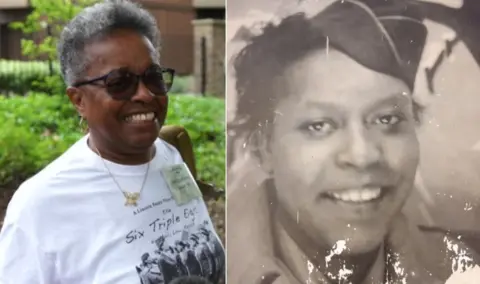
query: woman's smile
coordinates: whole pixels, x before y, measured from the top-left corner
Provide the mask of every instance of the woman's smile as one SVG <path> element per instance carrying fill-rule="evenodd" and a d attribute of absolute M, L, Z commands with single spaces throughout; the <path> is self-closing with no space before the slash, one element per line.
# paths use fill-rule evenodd
<path fill-rule="evenodd" d="M 388 213 L 393 198 L 395 198 L 395 194 L 396 188 L 394 187 L 368 186 L 370 187 L 365 187 L 351 188 L 338 191 L 326 191 L 319 194 L 317 200 L 318 206 L 322 206 L 321 212 L 328 210 L 331 214 L 331 216 L 340 219 L 352 220 L 352 222 L 356 220 L 362 220 L 366 221 L 371 220 L 376 220 L 381 216 L 382 212 Z"/>
<path fill-rule="evenodd" d="M 354 204 L 358 204 L 369 203 L 374 201 L 378 201 L 384 192 L 385 192 L 386 188 L 373 186 L 365 187 L 352 188 L 339 191 L 328 191 L 320 195 L 323 198 L 327 198 L 339 202 L 344 202 Z"/>
<path fill-rule="evenodd" d="M 151 136 L 155 138 L 160 128 L 159 121 L 157 115 L 153 112 L 149 111 L 149 112 L 134 113 L 124 117 L 121 121 L 122 127 L 128 135 L 134 136 L 138 139 L 144 139 L 149 140 Z"/>
<path fill-rule="evenodd" d="M 156 114 L 154 113 L 156 112 L 144 112 L 142 113 L 136 113 L 129 115 L 125 116 L 122 120 L 123 123 L 129 128 L 137 129 L 141 131 L 149 131 L 154 132 L 156 133 L 159 127 L 158 119 Z"/>
<path fill-rule="evenodd" d="M 148 112 L 144 113 L 138 113 L 129 115 L 124 118 L 125 122 L 132 124 L 143 124 L 153 122 L 155 119 L 156 121 L 156 116 L 154 112 Z"/>

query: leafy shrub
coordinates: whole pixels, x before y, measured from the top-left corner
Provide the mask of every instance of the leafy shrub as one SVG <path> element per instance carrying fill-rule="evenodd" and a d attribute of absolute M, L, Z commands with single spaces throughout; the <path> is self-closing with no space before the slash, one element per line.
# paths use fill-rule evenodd
<path fill-rule="evenodd" d="M 172 125 L 182 125 L 187 129 L 192 141 L 194 148 L 199 177 L 202 180 L 213 183 L 224 189 L 225 172 L 225 101 L 218 98 L 184 95 L 182 96 L 172 96 L 169 105 L 169 110 L 166 123 Z"/>
<path fill-rule="evenodd" d="M 83 135 L 76 130 L 78 123 L 77 117 L 66 96 L 58 96 L 50 97 L 44 94 L 37 94 L 33 93 L 26 97 L 16 96 L 8 98 L 0 96 L 0 185 L 17 184 L 37 172 L 57 157 L 79 138 Z"/>
<path fill-rule="evenodd" d="M 7 93 L 9 92 L 22 95 L 28 92 L 43 92 L 55 94 L 63 94 L 65 89 L 65 85 L 61 76 L 59 63 L 56 61 L 52 62 L 53 74 L 50 74 L 50 69 L 48 61 L 26 61 L 4 60 L 0 59 L 0 93 Z M 171 91 L 173 93 L 191 93 L 193 79 L 191 76 L 176 76 Z"/>
<path fill-rule="evenodd" d="M 184 93 L 191 93 L 192 89 L 193 77 L 191 76 L 175 76 L 175 77 L 171 91 L 173 93 L 179 93 L 177 94 Z"/>
<path fill-rule="evenodd" d="M 78 125 L 78 115 L 66 96 L 50 96 L 40 93 L 30 93 L 26 96 L 0 97 L 0 187 L 18 183 L 33 175 L 59 156 L 83 135 Z M 171 95 L 167 124 L 182 125 L 188 130 L 193 142 L 195 151 L 199 178 L 223 188 L 225 183 L 225 166 L 224 101 L 219 99 L 188 96 L 179 96 Z"/>
<path fill-rule="evenodd" d="M 50 75 L 50 71 L 48 62 L 40 61 L 22 61 L 0 60 L 0 91 L 5 92 L 10 92 L 18 94 L 24 94 L 30 91 L 45 92 L 50 91 L 42 84 Z M 52 63 L 53 71 L 52 76 L 56 74 L 56 78 L 62 82 L 60 75 L 59 63 Z"/>

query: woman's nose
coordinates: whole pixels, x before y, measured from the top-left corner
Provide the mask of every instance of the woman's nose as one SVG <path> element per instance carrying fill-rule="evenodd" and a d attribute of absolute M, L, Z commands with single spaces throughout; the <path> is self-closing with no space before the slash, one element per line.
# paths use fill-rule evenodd
<path fill-rule="evenodd" d="M 348 134 L 345 138 L 345 143 L 341 143 L 337 157 L 337 161 L 340 166 L 353 167 L 359 169 L 365 169 L 379 164 L 382 162 L 383 156 L 381 145 L 379 142 L 379 137 L 373 133 L 369 132 L 363 125 L 356 125 L 358 126 L 353 126 L 348 129 Z"/>
<path fill-rule="evenodd" d="M 149 103 L 150 102 L 154 99 L 154 96 L 150 90 L 144 85 L 142 81 L 141 80 L 138 84 L 138 86 L 135 94 L 132 98 L 132 101 L 137 102 Z"/>

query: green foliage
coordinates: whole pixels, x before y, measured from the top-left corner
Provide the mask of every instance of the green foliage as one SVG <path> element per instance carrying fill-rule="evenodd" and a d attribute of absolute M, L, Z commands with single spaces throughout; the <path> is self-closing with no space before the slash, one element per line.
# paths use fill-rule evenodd
<path fill-rule="evenodd" d="M 184 126 L 188 131 L 194 145 L 197 167 L 199 170 L 199 179 L 212 183 L 219 187 L 224 188 L 225 184 L 225 101 L 223 100 L 211 97 L 203 97 L 183 95 L 172 96 L 169 103 L 169 110 L 167 118 L 167 124 Z"/>
<path fill-rule="evenodd" d="M 43 94 L 32 94 L 25 97 L 15 96 L 8 98 L 0 96 L 0 122 L 2 126 L 0 130 L 0 186 L 19 182 L 34 174 L 62 153 L 75 141 L 82 135 L 78 132 L 72 131 L 77 123 L 74 109 L 69 106 L 68 99 L 64 96 L 49 97 Z"/>
<path fill-rule="evenodd" d="M 0 67 L 0 92 L 12 92 L 22 94 L 28 91 L 33 91 L 46 92 L 51 94 L 56 93 L 64 89 L 63 81 L 60 76 L 58 70 L 58 64 L 53 63 L 57 58 L 56 49 L 59 37 L 64 26 L 67 23 L 84 8 L 98 2 L 98 0 L 30 0 L 30 4 L 32 11 L 23 22 L 12 22 L 9 26 L 13 29 L 21 31 L 24 35 L 21 41 L 22 54 L 32 60 L 41 58 L 46 59 L 50 62 L 55 65 L 56 70 L 50 70 L 48 64 L 36 62 L 29 66 L 33 69 L 16 68 L 20 74 L 16 74 L 12 72 L 5 74 L 9 69 Z M 26 70 L 30 70 L 31 72 L 22 73 Z"/>
<path fill-rule="evenodd" d="M 62 78 L 58 61 L 52 61 L 51 66 L 53 70 L 53 75 L 50 75 L 50 69 L 49 62 L 45 61 L 26 61 L 4 60 L 0 59 L 0 93 L 7 93 L 24 94 L 30 91 L 37 92 L 43 92 L 51 94 L 63 94 L 66 87 Z M 176 76 L 171 91 L 173 93 L 187 93 L 191 92 L 193 79 L 191 76 Z"/>
<path fill-rule="evenodd" d="M 173 85 L 170 91 L 173 93 L 191 93 L 192 89 L 193 76 L 185 76 L 181 77 L 176 75 L 173 83 Z"/>
<path fill-rule="evenodd" d="M 26 35 L 32 35 L 33 38 L 23 38 L 21 42 L 22 49 L 22 53 L 32 59 L 41 57 L 45 57 L 51 60 L 56 60 L 56 47 L 59 36 L 65 24 L 69 21 L 85 7 L 99 1 L 97 0 L 47 0 L 31 0 L 30 4 L 33 9 L 32 11 L 23 22 L 14 22 L 10 24 L 10 28 L 19 30 Z M 34 38 L 40 31 L 48 34 L 40 40 Z"/>
<path fill-rule="evenodd" d="M 8 97 L 0 96 L 0 160 L 0 187 L 11 184 L 17 184 L 36 173 L 60 155 L 82 136 L 78 123 L 78 115 L 66 96 L 57 95 L 50 96 L 40 93 L 30 93 L 26 96 L 14 96 Z M 167 124 L 182 125 L 188 130 L 192 138 L 196 155 L 197 166 L 200 179 L 215 184 L 223 189 L 225 182 L 225 165 L 224 161 L 225 153 L 224 114 L 224 101 L 217 99 L 178 95 L 171 95 L 170 100 L 170 106 L 168 115 Z"/>
<path fill-rule="evenodd" d="M 39 92 L 58 93 L 65 89 L 60 73 L 60 68 L 57 62 L 52 62 L 53 76 L 50 76 L 50 67 L 48 62 L 40 61 L 24 61 L 2 60 L 0 58 L 0 92 L 10 92 L 18 94 L 24 94 L 30 91 Z"/>

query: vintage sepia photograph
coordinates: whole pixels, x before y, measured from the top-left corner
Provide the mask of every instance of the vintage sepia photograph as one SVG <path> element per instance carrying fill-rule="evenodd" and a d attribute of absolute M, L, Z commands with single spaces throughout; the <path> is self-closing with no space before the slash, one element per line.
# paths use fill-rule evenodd
<path fill-rule="evenodd" d="M 304 283 L 335 284 L 443 284 L 478 283 L 480 276 L 480 130 L 480 32 L 480 2 L 475 0 L 273 0 L 252 1 L 229 0 L 227 12 L 227 242 L 227 278 L 229 284 L 300 284 Z"/>
<path fill-rule="evenodd" d="M 0 0 L 0 284 L 226 284 L 225 223 L 226 142 L 225 115 L 225 0 Z"/>

